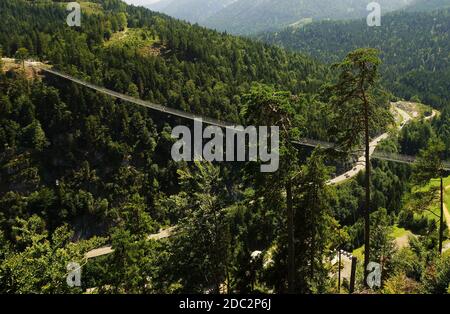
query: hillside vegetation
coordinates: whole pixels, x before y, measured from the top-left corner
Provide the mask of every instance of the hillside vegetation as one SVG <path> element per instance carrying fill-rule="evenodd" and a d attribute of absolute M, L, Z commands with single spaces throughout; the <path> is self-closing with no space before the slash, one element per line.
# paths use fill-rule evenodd
<path fill-rule="evenodd" d="M 306 53 L 328 63 L 333 63 L 340 59 L 350 51 L 358 47 L 368 47 L 379 48 L 382 52 L 383 66 L 382 73 L 385 86 L 397 96 L 407 99 L 414 98 L 436 108 L 441 108 L 450 103 L 450 97 L 448 92 L 450 88 L 450 60 L 448 52 L 450 51 L 450 10 L 441 10 L 429 13 L 401 13 L 389 14 L 382 17 L 382 25 L 378 27 L 368 27 L 365 20 L 360 20 L 340 22 L 326 22 L 310 24 L 300 28 L 289 28 L 276 33 L 268 33 L 261 36 L 264 41 L 282 46 L 289 49 Z"/>
<path fill-rule="evenodd" d="M 5 293 L 231 293 L 336 293 L 336 266 L 332 263 L 338 249 L 353 250 L 365 245 L 364 259 L 358 261 L 356 293 L 366 293 L 362 269 L 369 260 L 383 264 L 383 286 L 374 292 L 405 292 L 446 293 L 450 283 L 450 264 L 444 255 L 439 257 L 436 223 L 417 221 L 420 236 L 400 250 L 394 246 L 392 236 L 407 234 L 405 222 L 416 223 L 403 196 L 411 192 L 415 166 L 374 159 L 365 165 L 370 172 L 361 172 L 335 186 L 329 184 L 329 178 L 354 167 L 354 153 L 372 138 L 391 130 L 379 148 L 387 151 L 421 155 L 433 142 L 446 159 L 450 154 L 450 111 L 447 106 L 432 121 L 416 118 L 399 130 L 390 112 L 392 95 L 379 82 L 380 50 L 361 48 L 351 52 L 334 68 L 304 55 L 245 38 L 227 35 L 115 0 L 85 1 L 81 27 L 68 27 L 65 6 L 62 2 L 13 0 L 0 2 L 0 43 L 5 63 L 0 65 L 0 292 Z M 266 173 L 259 171 L 263 160 L 242 162 L 174 161 L 170 153 L 175 140 L 171 135 L 174 126 L 192 127 L 192 122 L 107 96 L 102 89 L 94 91 L 81 84 L 30 67 L 29 58 L 42 61 L 62 72 L 127 95 L 190 112 L 252 126 L 277 126 L 280 131 L 278 172 Z M 302 137 L 334 141 L 340 150 L 302 147 L 295 141 Z M 70 287 L 67 283 L 67 266 L 75 261 L 82 269 L 81 287 Z M 426 112 L 428 107 L 412 104 L 411 111 Z M 432 150 L 430 160 L 440 159 Z M 366 145 L 366 155 L 370 156 L 370 146 Z"/>

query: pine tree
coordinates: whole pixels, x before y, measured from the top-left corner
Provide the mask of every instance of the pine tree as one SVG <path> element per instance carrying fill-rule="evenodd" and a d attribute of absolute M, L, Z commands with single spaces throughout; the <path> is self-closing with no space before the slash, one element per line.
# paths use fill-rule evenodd
<path fill-rule="evenodd" d="M 220 169 L 207 162 L 195 162 L 195 169 L 186 168 L 178 171 L 183 192 L 177 197 L 179 209 L 184 216 L 179 223 L 173 241 L 172 251 L 174 255 L 174 261 L 178 266 L 175 271 L 175 276 L 180 278 L 185 292 L 199 292 L 212 291 L 216 293 L 223 291 L 222 286 L 227 282 L 230 237 L 229 232 L 229 224 L 226 206 L 224 202 L 226 193 L 220 173 Z"/>
<path fill-rule="evenodd" d="M 296 287 L 298 292 L 303 293 L 323 293 L 327 291 L 327 279 L 329 275 L 328 269 L 324 260 L 330 251 L 334 236 L 334 229 L 337 223 L 332 216 L 330 210 L 329 203 L 331 198 L 330 189 L 327 184 L 329 170 L 324 164 L 324 156 L 316 149 L 303 167 L 300 175 L 295 179 L 293 192 L 294 196 L 293 201 L 295 205 L 296 217 L 295 223 L 297 249 L 296 262 L 296 269 L 299 283 Z"/>
<path fill-rule="evenodd" d="M 392 120 L 387 104 L 378 103 L 375 97 L 378 77 L 378 69 L 381 63 L 376 49 L 364 48 L 366 49 L 358 49 L 348 54 L 346 58 L 340 63 L 333 66 L 334 69 L 338 71 L 338 82 L 329 89 L 332 94 L 331 100 L 335 114 L 335 123 L 333 131 L 337 133 L 339 148 L 347 152 L 364 142 L 365 150 L 365 201 L 364 214 L 365 228 L 364 241 L 365 245 L 364 264 L 365 274 L 367 275 L 367 267 L 370 257 L 370 205 L 371 197 L 370 193 L 371 181 L 370 146 L 370 138 L 371 134 L 377 126 L 384 126 Z"/>
<path fill-rule="evenodd" d="M 24 48 L 20 48 L 16 51 L 15 56 L 15 57 L 22 65 L 23 71 L 25 68 L 25 62 L 29 55 L 29 53 L 28 49 Z"/>
<path fill-rule="evenodd" d="M 443 155 L 445 151 L 445 144 L 439 139 L 434 137 L 429 140 L 427 148 L 420 151 L 419 156 L 414 165 L 414 172 L 411 180 L 416 184 L 423 186 L 429 183 L 433 179 L 440 179 L 440 205 L 439 228 L 439 253 L 442 253 L 443 234 L 445 226 L 444 225 L 444 191 L 443 180 L 444 168 L 442 160 L 443 160 Z M 424 206 L 428 206 L 430 198 L 432 200 L 436 194 L 436 189 L 431 188 L 428 193 L 422 194 L 420 196 L 427 200 Z"/>
<path fill-rule="evenodd" d="M 274 208 L 283 207 L 286 209 L 287 233 L 287 247 L 288 245 L 287 263 L 288 267 L 287 272 L 288 289 L 289 293 L 295 293 L 295 244 L 294 215 L 292 185 L 292 179 L 299 173 L 299 159 L 298 152 L 291 140 L 299 138 L 299 128 L 301 124 L 299 119 L 295 112 L 295 105 L 298 101 L 288 92 L 282 92 L 276 91 L 271 87 L 259 84 L 252 87 L 250 93 L 244 96 L 244 116 L 248 124 L 259 126 L 278 126 L 280 130 L 280 138 L 279 157 L 280 161 L 279 170 L 272 174 L 261 174 L 256 169 L 250 170 L 259 190 L 257 195 L 263 195 L 268 205 Z M 285 204 L 277 203 L 283 199 L 285 200 Z"/>

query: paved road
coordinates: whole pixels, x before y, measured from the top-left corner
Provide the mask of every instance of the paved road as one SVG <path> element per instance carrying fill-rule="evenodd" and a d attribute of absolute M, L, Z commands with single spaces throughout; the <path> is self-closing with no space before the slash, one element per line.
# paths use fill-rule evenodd
<path fill-rule="evenodd" d="M 348 171 L 341 175 L 334 178 L 328 182 L 327 183 L 327 184 L 332 185 L 336 185 L 356 176 L 360 171 L 365 169 L 365 156 L 360 156 L 362 157 L 359 157 L 354 168 Z M 371 156 L 374 152 L 378 144 L 389 136 L 388 133 L 384 133 L 376 138 L 370 142 L 370 154 Z"/>
<path fill-rule="evenodd" d="M 416 238 L 417 236 L 411 232 L 408 231 L 405 235 L 398 237 L 395 240 L 395 242 L 397 249 L 401 249 L 408 246 L 410 238 L 412 237 Z"/>
<path fill-rule="evenodd" d="M 424 118 L 424 120 L 429 120 L 433 119 L 437 114 L 439 112 L 433 109 L 432 111 L 432 115 L 429 116 Z"/>
<path fill-rule="evenodd" d="M 450 231 L 450 214 L 447 207 L 445 203 L 444 204 L 444 215 L 447 226 Z"/>
<path fill-rule="evenodd" d="M 110 246 L 105 246 L 105 247 L 94 249 L 90 251 L 85 254 L 85 258 L 88 259 L 106 255 L 108 255 L 114 252 L 114 249 Z M 156 241 L 170 237 L 173 233 L 176 227 L 168 227 L 170 228 L 163 229 L 159 231 L 159 233 L 148 236 L 148 240 L 154 240 Z"/>
<path fill-rule="evenodd" d="M 450 231 L 450 213 L 445 203 L 444 204 L 444 215 L 448 230 Z M 450 243 L 446 243 L 448 244 L 444 244 L 443 248 L 443 252 L 444 252 L 450 249 Z M 450 189 L 450 185 L 449 185 L 445 187 L 445 191 L 449 190 Z"/>
<path fill-rule="evenodd" d="M 147 238 L 150 240 L 159 240 L 163 239 L 168 238 L 173 234 L 176 228 L 176 226 L 175 226 L 160 230 L 160 232 L 156 234 L 151 235 Z"/>
<path fill-rule="evenodd" d="M 412 118 L 407 112 L 403 110 L 398 107 L 395 107 L 399 114 L 402 116 L 403 120 L 402 124 L 399 127 L 400 130 L 405 124 L 409 122 Z"/>
<path fill-rule="evenodd" d="M 330 185 L 336 185 L 356 176 L 359 172 L 365 169 L 365 156 L 358 157 L 358 159 L 354 168 L 341 175 L 334 178 L 327 183 Z M 381 141 L 389 137 L 389 133 L 384 133 L 376 138 L 370 142 L 370 156 L 372 156 L 376 148 Z M 403 118 L 403 122 L 399 127 L 401 130 L 412 118 L 408 113 L 401 109 L 397 107 L 395 108 Z"/>

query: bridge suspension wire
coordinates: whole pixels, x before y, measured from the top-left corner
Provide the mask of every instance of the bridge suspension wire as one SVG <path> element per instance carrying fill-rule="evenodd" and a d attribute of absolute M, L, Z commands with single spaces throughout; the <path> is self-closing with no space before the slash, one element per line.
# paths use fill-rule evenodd
<path fill-rule="evenodd" d="M 201 120 L 203 123 L 224 128 L 233 128 L 237 125 L 236 123 L 228 122 L 183 111 L 147 101 L 116 92 L 106 88 L 98 86 L 83 80 L 79 79 L 56 70 L 44 67 L 39 67 L 41 70 L 82 85 L 91 89 L 113 97 L 148 108 L 164 113 L 175 116 L 191 120 Z M 411 156 L 394 153 L 376 151 L 371 156 L 372 158 L 400 163 L 411 164 L 416 160 L 416 156 Z M 292 143 L 309 147 L 319 147 L 326 149 L 334 148 L 336 145 L 333 143 L 317 140 L 305 138 L 298 140 L 292 141 Z M 450 171 L 450 162 L 445 161 L 444 163 L 444 169 Z"/>
<path fill-rule="evenodd" d="M 377 159 L 395 162 L 400 163 L 410 164 L 414 163 L 417 158 L 416 156 L 405 155 L 401 154 L 385 152 L 381 151 L 376 151 L 372 156 L 372 158 Z M 448 161 L 444 161 L 443 164 L 443 169 L 447 171 L 450 171 L 450 162 Z"/>
<path fill-rule="evenodd" d="M 203 123 L 224 128 L 231 128 L 237 125 L 237 124 L 195 114 L 183 111 L 147 101 L 129 96 L 121 93 L 116 92 L 106 88 L 98 86 L 94 84 L 88 82 L 63 73 L 59 71 L 53 69 L 45 68 L 40 68 L 44 71 L 55 75 L 71 81 L 110 96 L 132 103 L 155 110 L 160 112 L 179 117 L 191 120 L 199 120 L 201 119 Z"/>

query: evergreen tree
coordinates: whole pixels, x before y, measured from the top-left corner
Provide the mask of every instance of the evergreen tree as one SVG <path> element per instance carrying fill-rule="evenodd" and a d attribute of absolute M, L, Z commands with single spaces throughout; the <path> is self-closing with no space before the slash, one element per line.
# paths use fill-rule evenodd
<path fill-rule="evenodd" d="M 329 267 L 325 261 L 328 256 L 336 237 L 335 230 L 337 223 L 332 216 L 330 209 L 331 191 L 327 184 L 329 170 L 324 164 L 324 156 L 316 149 L 302 167 L 300 175 L 294 180 L 293 199 L 296 215 L 295 224 L 297 249 L 296 260 L 296 271 L 298 282 L 296 286 L 297 292 L 304 293 L 325 293 L 328 289 Z"/>
<path fill-rule="evenodd" d="M 444 189 L 443 178 L 444 172 L 443 161 L 443 154 L 445 150 L 445 144 L 439 139 L 434 137 L 429 140 L 427 148 L 420 151 L 419 156 L 414 165 L 414 170 L 412 178 L 412 181 L 416 184 L 423 186 L 429 183 L 433 179 L 440 179 L 440 190 L 439 188 L 440 200 L 439 233 L 439 253 L 442 253 L 443 233 L 445 229 L 444 220 Z M 419 195 L 425 200 L 424 206 L 428 206 L 430 199 L 432 200 L 437 191 L 435 189 L 431 188 L 427 193 Z"/>
<path fill-rule="evenodd" d="M 203 293 L 209 291 L 216 293 L 227 291 L 224 287 L 228 285 L 228 277 L 230 252 L 229 218 L 227 214 L 225 191 L 219 168 L 205 162 L 195 162 L 195 168 L 191 170 L 187 168 L 178 171 L 182 188 L 179 200 L 183 199 L 187 200 L 178 206 L 184 217 L 177 226 L 172 245 L 173 259 L 172 263 L 178 267 L 174 272 L 175 282 L 179 276 L 184 292 L 196 292 Z"/>
<path fill-rule="evenodd" d="M 365 206 L 363 215 L 365 222 L 365 229 L 364 239 L 365 246 L 364 265 L 366 276 L 367 274 L 367 267 L 370 257 L 370 228 L 371 174 L 370 151 L 370 137 L 374 129 L 380 125 L 386 126 L 392 119 L 390 115 L 388 107 L 386 103 L 378 103 L 376 97 L 376 92 L 378 73 L 378 68 L 381 62 L 378 56 L 379 52 L 375 49 L 364 48 L 366 49 L 358 49 L 348 54 L 346 58 L 340 63 L 333 66 L 338 72 L 338 82 L 330 87 L 330 91 L 332 95 L 331 100 L 335 114 L 335 124 L 332 130 L 336 132 L 339 148 L 345 151 L 350 151 L 359 144 L 364 143 L 365 159 Z"/>
<path fill-rule="evenodd" d="M 299 172 L 300 168 L 298 152 L 292 141 L 299 138 L 300 127 L 301 125 L 299 117 L 296 113 L 294 105 L 300 102 L 288 92 L 280 92 L 276 91 L 271 87 L 263 85 L 254 85 L 250 93 L 244 96 L 244 116 L 247 122 L 256 126 L 278 126 L 280 131 L 279 156 L 279 170 L 272 174 L 264 174 L 260 173 L 255 169 L 250 170 L 257 186 L 258 190 L 257 196 L 263 195 L 266 201 L 268 206 L 275 208 L 283 208 L 286 210 L 287 240 L 288 254 L 287 252 L 287 275 L 288 289 L 289 293 L 295 293 L 295 241 L 293 195 L 292 190 L 292 180 Z M 279 201 L 284 200 L 284 203 Z"/>
<path fill-rule="evenodd" d="M 22 65 L 23 70 L 25 70 L 25 62 L 29 55 L 29 53 L 28 49 L 22 47 L 17 50 L 15 54 L 15 57 Z"/>

